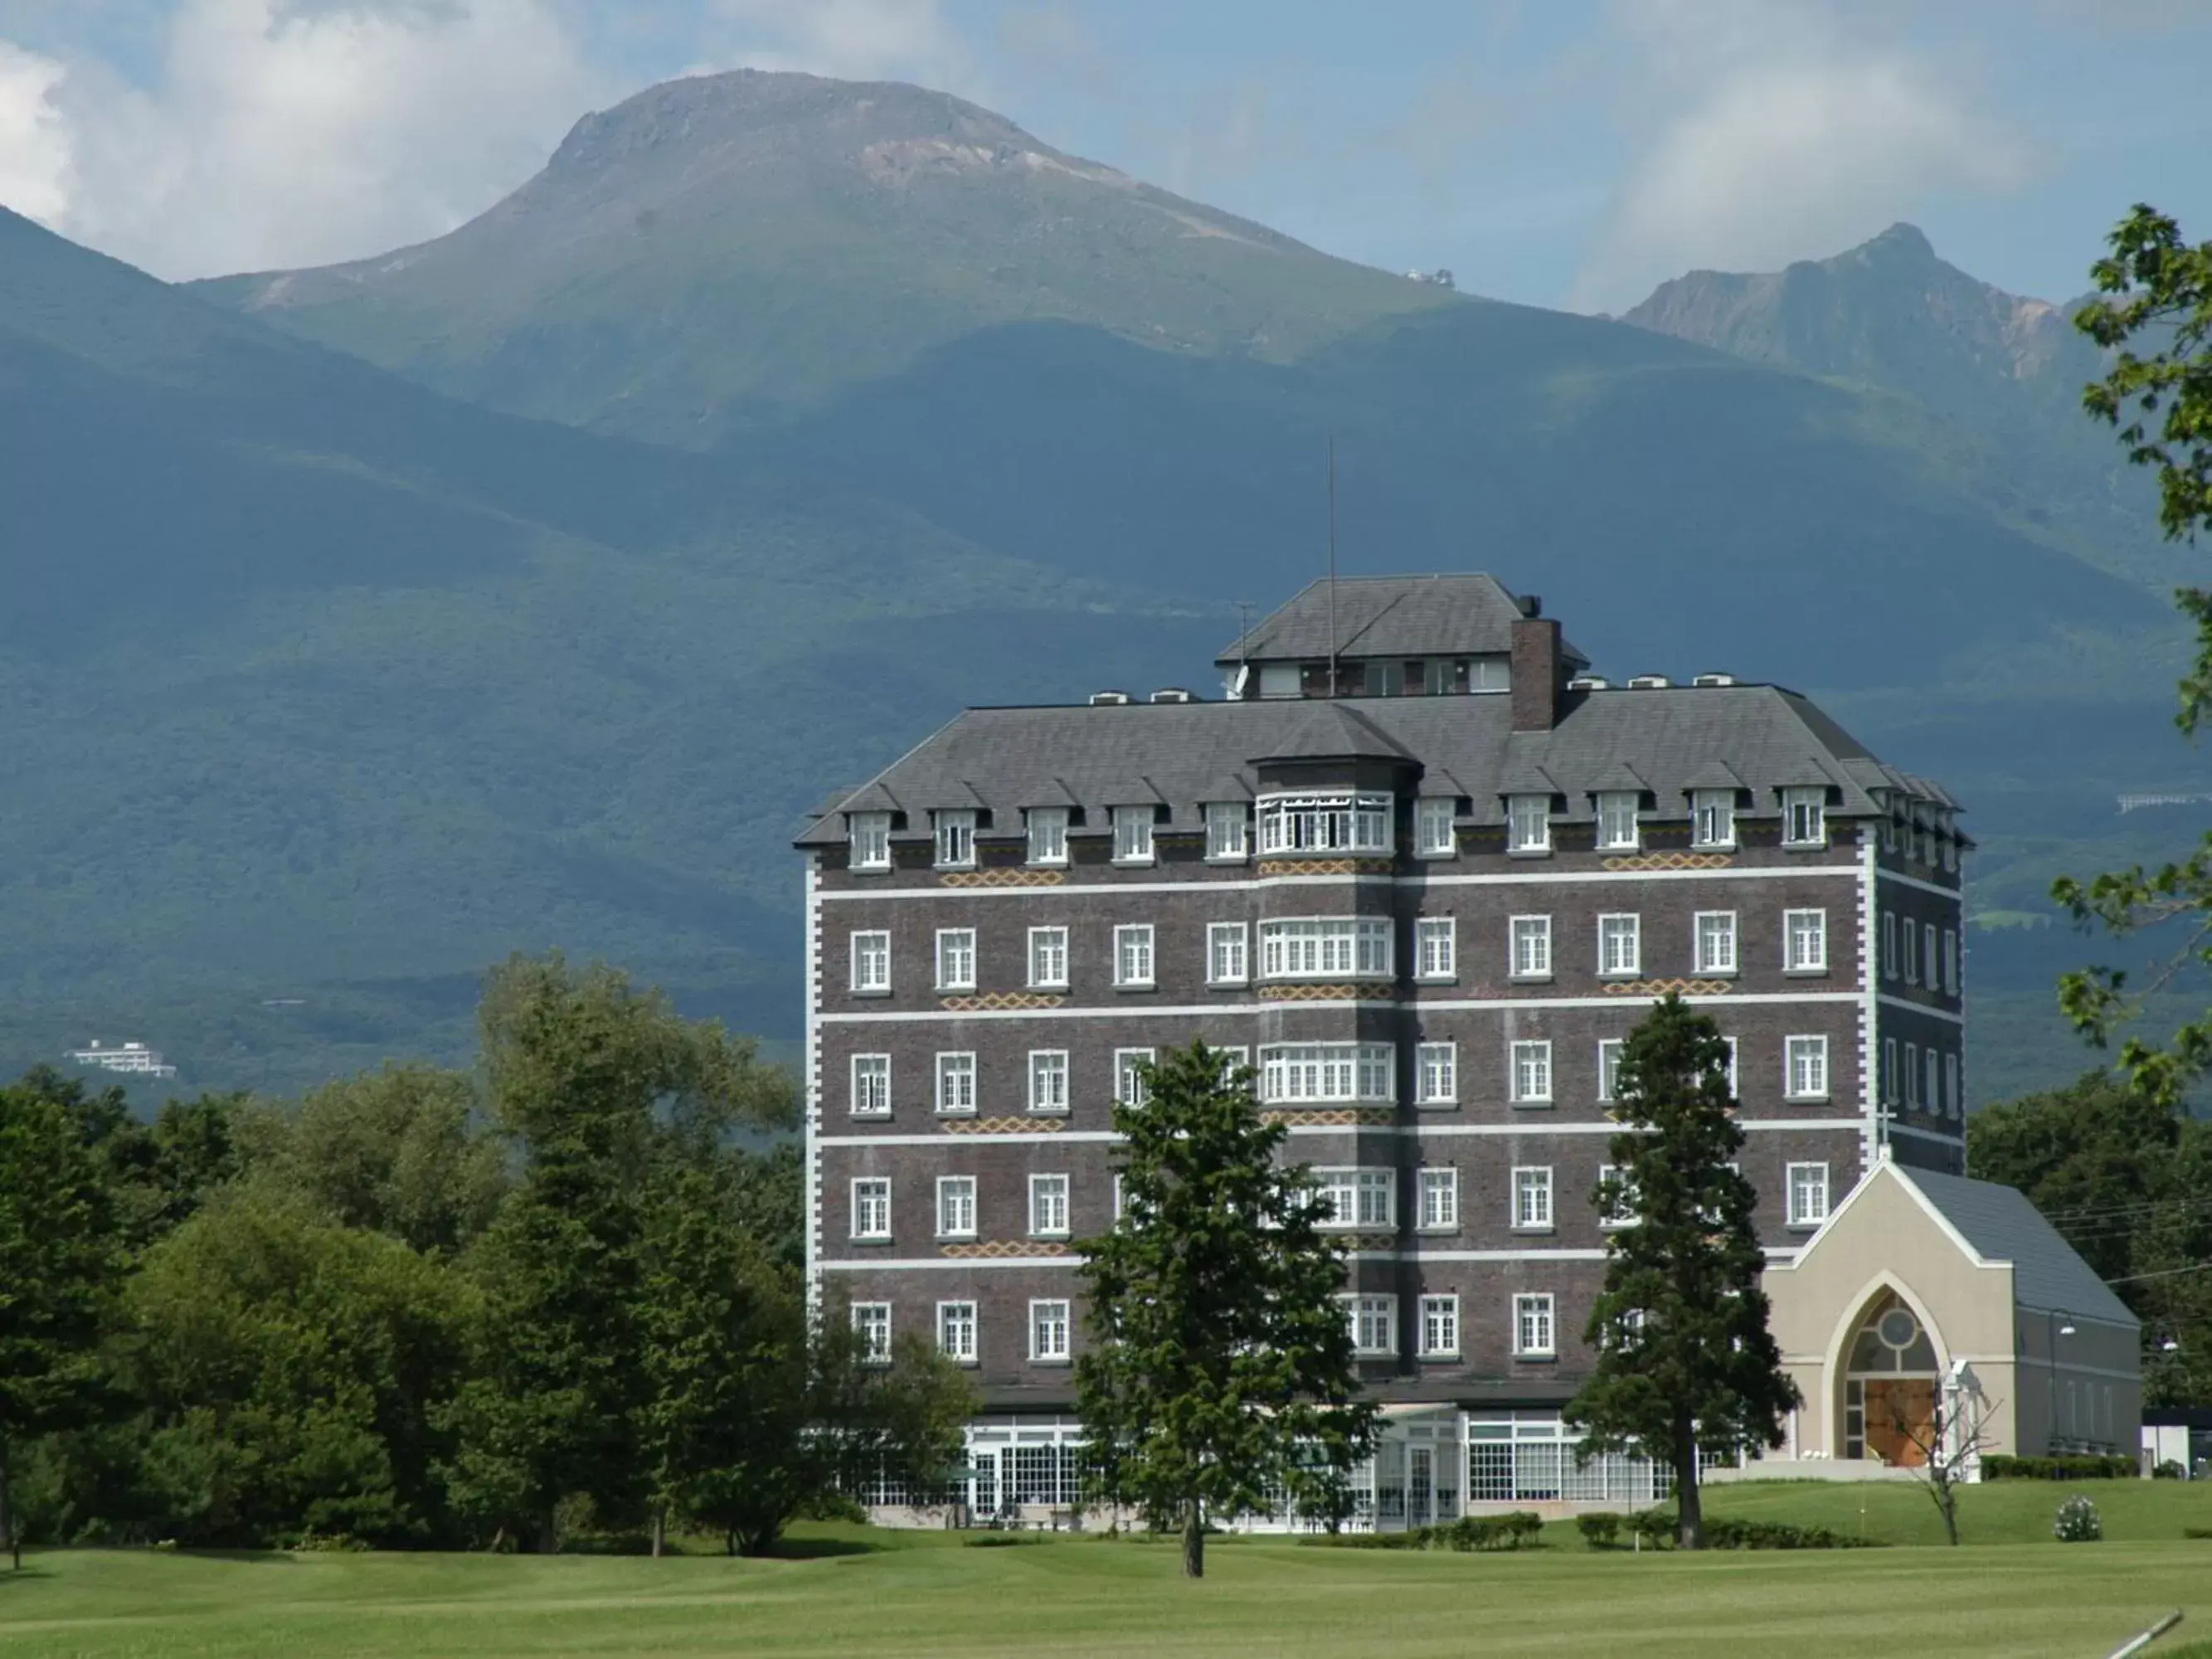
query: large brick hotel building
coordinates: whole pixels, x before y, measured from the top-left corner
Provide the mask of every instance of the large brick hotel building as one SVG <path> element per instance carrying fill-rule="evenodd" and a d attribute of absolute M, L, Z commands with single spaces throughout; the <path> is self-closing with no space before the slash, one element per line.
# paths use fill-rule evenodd
<path fill-rule="evenodd" d="M 1109 1226 L 1115 1202 L 1109 1108 L 1141 1058 L 1195 1038 L 1249 1056 L 1294 1156 L 1322 1173 L 1351 1249 L 1346 1298 L 1365 1376 L 1395 1425 L 1370 1475 L 1377 1514 L 1418 1518 L 1646 1472 L 1564 1473 L 1558 1413 L 1589 1364 L 1582 1327 L 1602 1273 L 1607 1224 L 1589 1202 L 1607 1157 L 1611 1068 L 1620 1041 L 1659 993 L 1678 988 L 1729 1036 L 1766 1248 L 1786 1260 L 1876 1159 L 1956 1173 L 1963 1150 L 1959 828 L 1940 787 L 1883 764 L 1801 695 L 1728 678 L 1598 679 L 1540 608 L 1483 575 L 1316 583 L 1218 659 L 1226 696 L 1101 694 L 1082 706 L 970 709 L 830 810 L 806 830 L 809 1258 L 873 1338 L 925 1331 L 974 1370 L 988 1415 L 971 1433 L 978 1504 L 1063 1500 L 1073 1425 L 1071 1361 L 1085 1340 L 1071 1242 Z"/>

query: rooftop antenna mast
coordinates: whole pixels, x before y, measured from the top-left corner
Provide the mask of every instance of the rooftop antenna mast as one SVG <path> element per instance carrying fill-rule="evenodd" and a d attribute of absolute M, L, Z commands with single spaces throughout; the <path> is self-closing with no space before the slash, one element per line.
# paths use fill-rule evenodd
<path fill-rule="evenodd" d="M 1327 695 L 1334 699 L 1339 692 L 1338 639 L 1336 605 L 1337 588 L 1336 514 L 1336 474 L 1333 431 L 1328 440 L 1328 684 Z"/>

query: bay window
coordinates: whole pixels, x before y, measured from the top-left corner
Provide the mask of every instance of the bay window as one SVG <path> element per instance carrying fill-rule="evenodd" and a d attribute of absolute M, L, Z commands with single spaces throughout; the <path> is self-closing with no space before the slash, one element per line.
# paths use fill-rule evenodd
<path fill-rule="evenodd" d="M 1372 852 L 1386 854 L 1394 850 L 1392 830 L 1393 797 L 1346 790 L 1261 797 L 1259 802 L 1261 854 Z"/>
<path fill-rule="evenodd" d="M 1394 1100 L 1394 1049 L 1390 1044 L 1346 1042 L 1267 1045 L 1261 1048 L 1261 1100 L 1266 1105 L 1320 1105 L 1358 1103 L 1387 1103 Z"/>
<path fill-rule="evenodd" d="M 1261 977 L 1267 979 L 1388 978 L 1393 973 L 1390 921 L 1382 918 L 1307 918 L 1261 922 Z"/>

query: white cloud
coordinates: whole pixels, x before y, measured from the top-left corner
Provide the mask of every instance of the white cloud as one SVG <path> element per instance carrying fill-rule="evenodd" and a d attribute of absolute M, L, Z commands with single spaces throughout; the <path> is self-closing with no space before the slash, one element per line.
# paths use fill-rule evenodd
<path fill-rule="evenodd" d="M 611 90 L 552 0 L 179 0 L 169 21 L 155 72 L 145 85 L 131 83 L 96 58 L 76 60 L 46 94 L 70 165 L 43 217 L 67 234 L 169 277 L 342 260 L 442 234 L 528 177 L 582 111 Z"/>
<path fill-rule="evenodd" d="M 1662 40 L 1651 40 L 1645 105 L 1631 117 L 1643 153 L 1618 188 L 1576 283 L 1571 304 L 1620 310 L 1687 268 L 1771 269 L 1793 259 L 1831 254 L 1950 194 L 2007 191 L 2025 184 L 2032 170 L 2029 145 L 1972 106 L 1970 79 L 1894 50 L 1857 48 L 1817 9 L 1781 15 L 1719 9 Z"/>
<path fill-rule="evenodd" d="M 65 66 L 0 41 L 0 204 L 47 224 L 56 224 L 67 211 L 71 192 L 72 158 L 70 134 L 52 96 L 66 77 Z"/>

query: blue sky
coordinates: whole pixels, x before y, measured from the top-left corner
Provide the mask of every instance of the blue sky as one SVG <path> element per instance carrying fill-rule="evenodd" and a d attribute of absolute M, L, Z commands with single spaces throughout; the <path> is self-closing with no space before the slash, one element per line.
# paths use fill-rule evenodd
<path fill-rule="evenodd" d="M 1050 143 L 1283 229 L 1335 252 L 1393 268 L 1450 266 L 1465 289 L 1537 304 L 1617 311 L 1685 268 L 1763 269 L 1835 252 L 1908 218 L 1954 264 L 2012 290 L 2063 299 L 2080 290 L 2102 234 L 2131 201 L 2150 199 L 2212 238 L 2212 0 L 0 0 L 0 202 L 167 276 L 314 263 L 372 253 L 449 229 L 527 178 L 578 115 L 668 76 L 743 64 L 924 82 L 988 104 Z"/>

